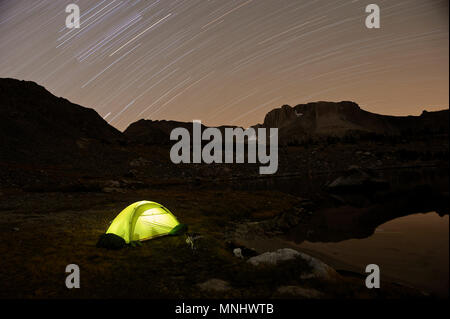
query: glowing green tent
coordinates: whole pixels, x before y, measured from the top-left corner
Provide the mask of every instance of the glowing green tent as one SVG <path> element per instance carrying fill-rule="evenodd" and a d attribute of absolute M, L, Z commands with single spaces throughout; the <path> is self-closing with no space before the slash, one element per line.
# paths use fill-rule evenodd
<path fill-rule="evenodd" d="M 114 234 L 124 239 L 127 244 L 134 241 L 142 241 L 165 235 L 176 235 L 184 225 L 179 223 L 173 214 L 166 208 L 160 204 L 150 201 L 139 201 L 128 206 L 114 219 L 107 231 L 106 234 Z"/>

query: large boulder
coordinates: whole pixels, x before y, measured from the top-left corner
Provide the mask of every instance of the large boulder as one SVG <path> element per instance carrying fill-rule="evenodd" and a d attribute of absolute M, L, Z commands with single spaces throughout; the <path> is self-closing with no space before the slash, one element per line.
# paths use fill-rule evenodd
<path fill-rule="evenodd" d="M 263 264 L 268 265 L 276 265 L 281 262 L 295 259 L 301 254 L 297 251 L 289 248 L 283 248 L 276 251 L 271 252 L 267 252 L 257 256 L 249 258 L 247 262 L 255 266 Z"/>
<path fill-rule="evenodd" d="M 271 252 L 267 252 L 257 256 L 248 259 L 247 262 L 255 266 L 264 265 L 276 265 L 282 262 L 295 259 L 303 259 L 307 263 L 310 268 L 309 272 L 306 272 L 301 275 L 301 279 L 317 279 L 329 281 L 333 281 L 337 280 L 340 276 L 333 268 L 319 260 L 313 257 L 301 252 L 288 248 L 284 248 Z"/>
<path fill-rule="evenodd" d="M 301 275 L 301 279 L 309 279 L 313 278 L 318 279 L 329 281 L 333 281 L 337 280 L 340 276 L 333 268 L 321 261 L 313 257 L 303 253 L 300 253 L 300 257 L 307 262 L 311 269 L 309 273 L 305 273 Z"/>

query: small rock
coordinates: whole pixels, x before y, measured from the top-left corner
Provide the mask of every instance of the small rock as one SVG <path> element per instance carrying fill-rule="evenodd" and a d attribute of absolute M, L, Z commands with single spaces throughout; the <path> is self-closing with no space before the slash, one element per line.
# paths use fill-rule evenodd
<path fill-rule="evenodd" d="M 133 169 L 130 170 L 123 175 L 124 177 L 131 178 L 135 178 L 137 175 L 138 171 Z"/>
<path fill-rule="evenodd" d="M 14 227 L 13 229 L 14 231 L 18 231 L 21 230 L 17 227 Z"/>
<path fill-rule="evenodd" d="M 124 190 L 120 188 L 108 187 L 106 187 L 101 190 L 105 193 L 125 193 L 125 190 Z"/>
<path fill-rule="evenodd" d="M 145 165 L 145 164 L 149 163 L 149 161 L 142 157 L 138 157 L 140 158 L 133 159 L 130 163 L 130 166 L 135 167 L 140 167 Z"/>
<path fill-rule="evenodd" d="M 89 146 L 90 142 L 90 140 L 86 138 L 81 138 L 76 141 L 77 146 L 81 149 L 85 149 Z"/>
<path fill-rule="evenodd" d="M 233 250 L 233 254 L 237 257 L 242 259 L 244 258 L 242 254 L 241 248 L 236 248 Z"/>
<path fill-rule="evenodd" d="M 114 180 L 110 180 L 106 182 L 105 181 L 105 185 L 108 187 L 117 188 L 121 186 L 120 181 Z"/>
<path fill-rule="evenodd" d="M 229 283 L 223 280 L 219 279 L 210 279 L 205 282 L 197 285 L 199 288 L 204 291 L 212 291 L 221 292 L 226 291 L 231 289 Z"/>
<path fill-rule="evenodd" d="M 357 166 L 350 166 L 348 170 L 341 176 L 332 181 L 327 187 L 330 190 L 344 190 L 355 189 L 360 190 L 370 188 L 384 188 L 388 186 L 387 182 L 381 179 L 372 171 L 362 169 Z"/>
<path fill-rule="evenodd" d="M 309 288 L 304 288 L 297 286 L 282 286 L 277 289 L 277 293 L 283 295 L 288 295 L 309 299 L 317 299 L 323 297 L 323 293 L 322 293 L 315 289 Z"/>

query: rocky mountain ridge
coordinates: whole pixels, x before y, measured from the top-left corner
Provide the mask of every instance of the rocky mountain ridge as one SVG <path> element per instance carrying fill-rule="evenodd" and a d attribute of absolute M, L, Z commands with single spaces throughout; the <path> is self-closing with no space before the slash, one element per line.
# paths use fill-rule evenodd
<path fill-rule="evenodd" d="M 369 112 L 362 109 L 355 103 L 350 101 L 334 102 L 325 102 L 321 101 L 304 104 L 300 104 L 294 107 L 288 105 L 284 105 L 267 113 L 262 124 L 259 124 L 254 127 L 262 127 L 266 128 L 275 127 L 279 129 L 279 137 L 282 142 L 298 142 L 314 137 L 318 137 L 335 136 L 340 137 L 353 132 L 378 134 L 386 135 L 444 133 L 448 134 L 449 126 L 448 110 L 429 112 L 425 111 L 419 116 L 394 116 L 382 115 Z"/>

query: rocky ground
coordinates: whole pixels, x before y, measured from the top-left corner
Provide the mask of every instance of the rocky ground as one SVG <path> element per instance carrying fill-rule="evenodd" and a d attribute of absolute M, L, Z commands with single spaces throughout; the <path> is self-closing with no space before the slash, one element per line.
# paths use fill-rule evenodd
<path fill-rule="evenodd" d="M 285 298 L 431 298 L 418 290 L 389 282 L 383 282 L 383 290 L 369 290 L 365 287 L 364 276 L 358 273 L 341 272 L 299 253 L 288 251 L 277 252 L 271 241 L 283 238 L 298 241 L 322 238 L 333 241 L 370 236 L 379 224 L 404 214 L 436 210 L 444 214 L 448 213 L 448 169 L 439 157 L 403 159 L 385 156 L 378 159 L 374 144 L 336 144 L 327 148 L 319 145 L 315 148 L 305 147 L 301 153 L 310 161 L 300 161 L 294 172 L 303 173 L 267 178 L 243 176 L 229 167 L 222 167 L 227 176 L 196 175 L 192 172 L 217 168 L 195 168 L 186 175 L 164 176 L 160 168 L 153 168 L 143 153 L 129 162 L 134 176 L 79 176 L 71 181 L 66 176 L 37 172 L 48 176 L 47 183 L 3 186 L 0 194 L 1 230 L 0 253 L 2 257 L 0 298 L 104 298 L 108 297 L 169 298 L 225 297 L 234 298 L 268 297 Z M 99 236 L 104 233 L 115 216 L 130 203 L 144 199 L 153 200 L 167 206 L 180 221 L 189 225 L 189 232 L 198 233 L 194 251 L 186 242 L 186 236 L 166 237 L 144 242 L 143 246 L 113 251 L 95 247 Z M 79 264 L 81 271 L 81 289 L 70 290 L 65 287 L 65 266 L 71 263 Z M 337 167 L 326 172 L 326 165 L 315 166 L 305 174 L 301 163 L 320 165 L 322 157 Z M 272 251 L 269 262 L 251 262 L 251 258 Z M 390 152 L 389 145 L 378 147 L 378 152 Z M 390 165 L 376 167 L 377 160 Z M 61 178 L 62 183 L 55 183 L 53 177 Z M 255 239 L 260 245 L 253 251 Z M 438 144 L 430 143 L 431 150 Z M 347 161 L 337 160 L 338 155 Z M 329 159 L 335 155 L 335 163 Z"/>
<path fill-rule="evenodd" d="M 418 290 L 384 282 L 381 290 L 368 290 L 364 284 L 364 278 L 356 274 L 340 274 L 328 266 L 303 254 L 288 250 L 256 257 L 259 253 L 241 247 L 242 252 L 237 258 L 236 249 L 239 245 L 232 235 L 236 229 L 232 223 L 240 223 L 244 220 L 261 221 L 277 217 L 280 211 L 288 211 L 293 207 L 299 207 L 306 203 L 293 196 L 276 192 L 188 190 L 177 187 L 168 187 L 163 190 L 144 189 L 122 193 L 89 192 L 67 193 L 9 193 L 7 202 L 2 194 L 1 206 L 1 230 L 0 253 L 2 257 L 0 298 L 107 298 L 111 297 L 136 298 L 209 298 L 213 297 L 240 298 L 272 297 L 289 298 L 387 298 L 404 297 L 425 298 Z M 115 215 L 128 204 L 144 198 L 155 200 L 170 208 L 182 222 L 189 225 L 189 232 L 197 233 L 194 250 L 186 243 L 185 236 L 165 237 L 145 242 L 141 247 L 128 247 L 118 251 L 95 247 L 98 237 L 104 232 Z M 79 265 L 81 273 L 81 289 L 68 290 L 65 286 L 65 266 L 72 263 Z"/>
<path fill-rule="evenodd" d="M 370 290 L 365 287 L 363 274 L 336 271 L 293 251 L 278 252 L 272 241 L 281 237 L 295 241 L 325 239 L 333 241 L 370 236 L 379 224 L 404 214 L 433 211 L 448 215 L 448 140 L 435 138 L 431 141 L 396 143 L 365 141 L 291 146 L 280 150 L 280 171 L 276 176 L 264 177 L 248 174 L 252 167 L 207 165 L 177 167 L 162 160 L 167 149 L 161 148 L 139 150 L 128 162 L 128 166 L 106 171 L 102 174 L 92 174 L 62 167 L 25 167 L 18 165 L 2 171 L 2 187 L 0 191 L 0 253 L 2 257 L 0 298 L 106 298 L 112 297 L 137 298 L 208 298 L 215 297 L 240 298 L 431 298 L 418 290 L 390 282 L 383 282 L 383 289 Z M 104 233 L 115 216 L 130 203 L 144 199 L 156 201 L 166 206 L 199 237 L 194 251 L 187 243 L 185 235 L 151 240 L 138 247 L 112 251 L 95 247 L 99 236 Z M 72 263 L 80 265 L 82 289 L 70 290 L 65 287 L 65 266 Z M 251 263 L 251 258 L 268 252 L 275 254 L 268 259 L 277 263 Z M 416 152 L 417 142 L 427 146 Z M 260 243 L 256 250 L 251 250 L 256 242 Z"/>

